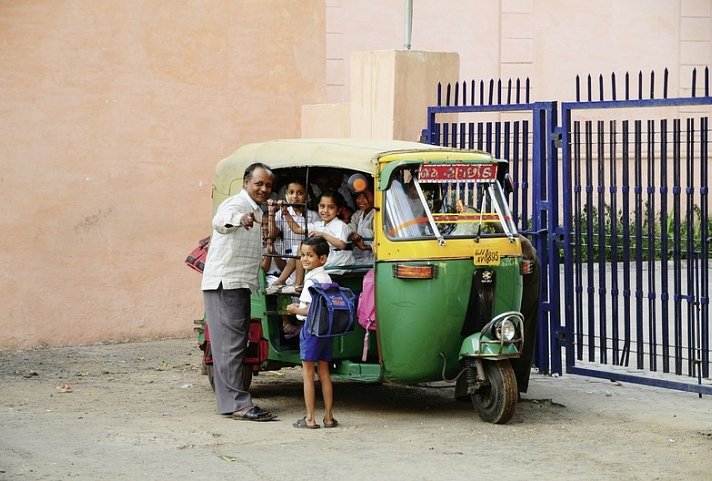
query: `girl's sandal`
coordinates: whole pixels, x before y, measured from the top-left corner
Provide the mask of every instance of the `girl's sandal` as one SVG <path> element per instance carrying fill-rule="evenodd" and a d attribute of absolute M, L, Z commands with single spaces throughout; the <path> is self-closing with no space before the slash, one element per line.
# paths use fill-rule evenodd
<path fill-rule="evenodd" d="M 338 422 L 334 417 L 330 423 L 328 423 L 324 418 L 323 420 L 323 424 L 324 428 L 334 428 L 338 426 L 339 424 Z"/>
<path fill-rule="evenodd" d="M 306 429 L 319 429 L 321 425 L 317 424 L 309 425 L 307 421 L 306 416 L 302 418 L 293 423 L 293 427 L 297 428 Z"/>

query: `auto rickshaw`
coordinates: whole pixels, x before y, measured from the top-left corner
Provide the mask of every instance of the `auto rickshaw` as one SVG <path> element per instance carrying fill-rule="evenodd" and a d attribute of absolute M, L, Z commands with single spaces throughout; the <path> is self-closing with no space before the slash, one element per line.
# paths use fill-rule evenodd
<path fill-rule="evenodd" d="M 376 317 L 375 330 L 369 333 L 359 324 L 352 332 L 334 337 L 332 375 L 335 381 L 415 383 L 456 380 L 456 396 L 469 397 L 482 420 L 503 424 L 512 417 L 518 400 L 518 379 L 512 366 L 523 353 L 525 330 L 535 328 L 522 314 L 523 277 L 531 271 L 531 262 L 523 253 L 528 242 L 519 235 L 506 200 L 507 164 L 484 152 L 440 147 L 413 142 L 344 139 L 302 139 L 270 141 L 243 146 L 217 165 L 212 191 L 213 213 L 223 200 L 239 192 L 245 167 L 254 162 L 263 162 L 275 172 L 274 196 L 289 179 L 298 177 L 309 187 L 326 170 L 336 174 L 328 177 L 344 182 L 356 175 L 365 176 L 373 187 L 375 212 L 372 244 L 375 257 L 374 265 L 339 266 L 331 275 L 332 280 L 360 295 L 364 277 L 372 268 Z M 249 386 L 254 375 L 288 366 L 300 365 L 298 339 L 286 339 L 281 329 L 286 305 L 293 301 L 289 294 L 266 295 L 263 275 L 260 291 L 252 295 L 252 317 L 246 358 L 245 385 Z M 211 377 L 212 363 L 207 322 L 198 321 L 199 344 L 204 353 L 205 372 Z M 521 370 L 528 383 L 531 353 Z"/>

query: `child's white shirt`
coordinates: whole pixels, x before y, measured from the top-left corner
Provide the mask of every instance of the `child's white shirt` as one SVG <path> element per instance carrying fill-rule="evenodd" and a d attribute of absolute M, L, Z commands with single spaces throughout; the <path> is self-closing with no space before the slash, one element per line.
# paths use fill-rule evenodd
<path fill-rule="evenodd" d="M 315 283 L 328 283 L 332 282 L 331 278 L 328 273 L 327 274 L 322 265 L 320 267 L 307 271 L 305 277 L 304 286 L 299 298 L 299 308 L 306 308 L 311 302 L 312 296 L 308 288 Z M 297 314 L 296 317 L 300 320 L 305 320 L 306 316 Z"/>
<path fill-rule="evenodd" d="M 350 227 L 338 218 L 335 218 L 327 223 L 320 221 L 308 224 L 308 229 L 311 233 L 313 231 L 324 232 L 347 243 L 351 231 Z M 324 267 L 351 265 L 355 263 L 353 252 L 349 250 L 344 250 L 338 249 L 329 242 L 330 251 L 326 263 Z"/>

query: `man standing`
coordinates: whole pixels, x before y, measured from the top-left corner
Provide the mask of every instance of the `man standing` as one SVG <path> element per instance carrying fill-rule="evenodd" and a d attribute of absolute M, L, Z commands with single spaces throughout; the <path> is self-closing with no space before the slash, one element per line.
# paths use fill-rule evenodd
<path fill-rule="evenodd" d="M 220 203 L 212 223 L 212 235 L 203 273 L 202 285 L 213 360 L 214 383 L 218 412 L 238 420 L 267 421 L 274 419 L 275 415 L 252 404 L 251 394 L 245 390 L 243 381 L 244 357 L 247 344 L 251 305 L 250 294 L 258 288 L 258 278 L 262 254 L 261 230 L 262 212 L 259 204 L 267 201 L 272 191 L 273 173 L 265 164 L 255 163 L 245 169 L 242 191 Z"/>

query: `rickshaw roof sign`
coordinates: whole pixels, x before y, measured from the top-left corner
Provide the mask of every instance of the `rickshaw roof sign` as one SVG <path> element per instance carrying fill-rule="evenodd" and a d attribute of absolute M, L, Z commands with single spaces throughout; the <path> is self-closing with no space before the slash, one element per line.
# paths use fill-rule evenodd
<path fill-rule="evenodd" d="M 452 182 L 473 181 L 495 181 L 497 177 L 497 163 L 468 164 L 435 164 L 429 163 L 420 165 L 418 180 L 422 183 Z"/>
<path fill-rule="evenodd" d="M 235 194 L 241 188 L 245 168 L 255 162 L 261 162 L 273 169 L 292 167 L 325 167 L 346 168 L 370 174 L 374 173 L 378 160 L 386 156 L 407 157 L 410 152 L 427 157 L 437 156 L 441 151 L 461 154 L 465 152 L 478 154 L 483 159 L 491 159 L 490 154 L 477 151 L 467 151 L 410 141 L 361 139 L 280 139 L 265 142 L 248 144 L 239 148 L 232 154 L 218 163 L 213 184 L 215 191 L 225 197 Z M 454 158 L 451 153 L 447 158 Z"/>

